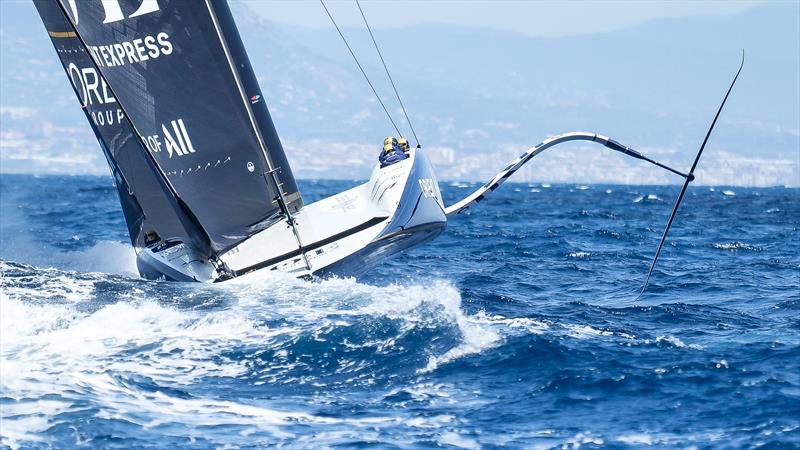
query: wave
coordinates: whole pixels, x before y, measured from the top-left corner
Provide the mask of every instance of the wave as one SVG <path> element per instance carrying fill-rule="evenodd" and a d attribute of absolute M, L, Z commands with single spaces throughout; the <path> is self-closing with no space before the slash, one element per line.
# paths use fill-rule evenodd
<path fill-rule="evenodd" d="M 711 244 L 713 248 L 721 250 L 734 251 L 741 251 L 739 250 L 759 252 L 763 250 L 763 248 L 755 245 L 743 242 L 737 241 L 732 242 L 718 243 Z"/>
<path fill-rule="evenodd" d="M 330 424 L 331 420 L 321 416 L 267 404 L 251 405 L 239 401 L 218 400 L 196 392 L 197 387 L 211 383 L 220 389 L 247 381 L 266 390 L 292 384 L 295 389 L 327 387 L 333 392 L 375 382 L 376 373 L 387 371 L 408 376 L 435 371 L 440 366 L 497 345 L 502 337 L 489 325 L 461 311 L 461 294 L 449 283 L 435 279 L 428 284 L 371 286 L 348 279 L 334 279 L 311 283 L 278 274 L 257 284 L 214 286 L 132 280 L 114 276 L 37 269 L 16 263 L 0 262 L 0 312 L 0 387 L 8 401 L 3 407 L 2 443 L 15 449 L 40 438 L 43 432 L 63 422 L 61 418 L 88 402 L 101 419 L 123 420 L 141 427 L 178 423 L 192 430 L 209 424 L 251 427 L 280 439 L 297 423 Z M 398 357 L 407 358 L 408 363 L 398 364 Z"/>
<path fill-rule="evenodd" d="M 574 252 L 569 252 L 566 256 L 569 258 L 584 259 L 588 258 L 592 255 L 590 252 L 580 251 L 576 251 Z"/>
<path fill-rule="evenodd" d="M 649 203 L 659 202 L 663 202 L 663 199 L 662 199 L 658 196 L 654 194 L 649 194 L 645 196 L 643 195 L 638 196 L 635 200 L 634 198 L 634 203 L 640 203 L 644 202 Z"/>
<path fill-rule="evenodd" d="M 101 273 L 139 278 L 134 249 L 129 244 L 112 241 L 101 241 L 88 248 L 74 251 L 62 251 L 56 248 L 20 239 L 16 242 L 4 245 L 2 259 L 9 261 L 14 261 L 44 269 L 51 268 L 55 269 L 88 273 Z"/>

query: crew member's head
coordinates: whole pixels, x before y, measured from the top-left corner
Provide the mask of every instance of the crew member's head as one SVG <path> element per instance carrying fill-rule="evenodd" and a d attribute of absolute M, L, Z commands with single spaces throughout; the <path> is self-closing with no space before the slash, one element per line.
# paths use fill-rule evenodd
<path fill-rule="evenodd" d="M 387 152 L 391 151 L 398 143 L 397 139 L 391 136 L 388 136 L 384 141 L 383 149 L 386 153 Z"/>
<path fill-rule="evenodd" d="M 400 148 L 405 152 L 408 152 L 410 147 L 407 139 L 403 137 L 401 137 L 397 139 L 397 143 Z"/>

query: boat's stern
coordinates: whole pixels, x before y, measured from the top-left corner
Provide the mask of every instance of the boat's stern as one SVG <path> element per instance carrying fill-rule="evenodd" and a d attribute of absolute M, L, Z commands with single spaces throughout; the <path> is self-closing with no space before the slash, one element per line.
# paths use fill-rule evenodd
<path fill-rule="evenodd" d="M 384 168 L 376 167 L 369 182 L 365 186 L 370 194 L 370 201 L 376 209 L 391 208 L 391 213 L 383 228 L 361 249 L 333 264 L 315 273 L 318 274 L 334 274 L 342 276 L 356 276 L 364 273 L 392 256 L 433 239 L 443 231 L 447 222 L 439 186 L 429 159 L 421 149 L 412 149 L 408 160 Z"/>
<path fill-rule="evenodd" d="M 447 221 L 438 184 L 431 164 L 422 149 L 412 149 L 406 159 L 384 167 L 375 167 L 368 182 L 305 206 L 294 215 L 296 235 L 285 220 L 280 221 L 222 255 L 220 259 L 239 280 L 254 279 L 261 273 L 275 270 L 300 276 L 319 275 L 358 276 L 398 253 L 434 238 L 445 228 Z"/>
<path fill-rule="evenodd" d="M 411 157 L 413 161 L 397 206 L 387 226 L 376 239 L 386 239 L 393 236 L 417 232 L 424 230 L 438 230 L 437 234 L 446 226 L 447 218 L 444 212 L 444 207 L 438 183 L 429 159 L 421 149 L 413 149 Z"/>

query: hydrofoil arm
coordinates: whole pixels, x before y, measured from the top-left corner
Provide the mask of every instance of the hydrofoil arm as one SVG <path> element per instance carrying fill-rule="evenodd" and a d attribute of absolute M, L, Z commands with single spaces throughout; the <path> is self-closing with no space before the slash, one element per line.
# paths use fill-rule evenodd
<path fill-rule="evenodd" d="M 679 171 L 645 156 L 639 152 L 621 144 L 614 140 L 600 134 L 584 132 L 570 132 L 551 137 L 528 150 L 513 161 L 490 181 L 466 197 L 445 209 L 445 214 L 450 218 L 460 213 L 476 203 L 481 201 L 489 192 L 493 191 L 498 187 L 527 162 L 546 149 L 565 142 L 580 140 L 596 142 L 611 149 L 648 162 L 678 175 L 690 181 L 695 177 Z"/>

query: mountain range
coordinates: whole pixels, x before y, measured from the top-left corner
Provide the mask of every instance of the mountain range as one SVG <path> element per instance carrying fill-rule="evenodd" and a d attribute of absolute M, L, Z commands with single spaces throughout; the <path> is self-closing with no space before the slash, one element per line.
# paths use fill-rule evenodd
<path fill-rule="evenodd" d="M 712 137 L 698 173 L 698 181 L 707 184 L 753 185 L 800 185 L 800 6 L 796 3 L 762 4 L 739 14 L 663 19 L 616 31 L 556 38 L 537 37 L 505 31 L 429 23 L 374 31 L 423 148 L 431 154 L 441 179 L 482 180 L 490 177 L 524 149 L 553 134 L 575 130 L 600 132 L 678 167 L 688 167 L 745 50 L 746 66 Z M 303 28 L 269 21 L 236 1 L 231 6 L 265 97 L 296 174 L 302 178 L 367 178 L 384 136 L 396 134 L 335 30 Z M 105 173 L 105 163 L 31 2 L 0 1 L 0 171 L 44 173 Z M 677 179 L 589 144 L 576 144 L 541 155 L 518 175 L 517 181 L 574 182 L 675 183 Z M 342 29 L 404 135 L 413 138 L 365 28 Z"/>

